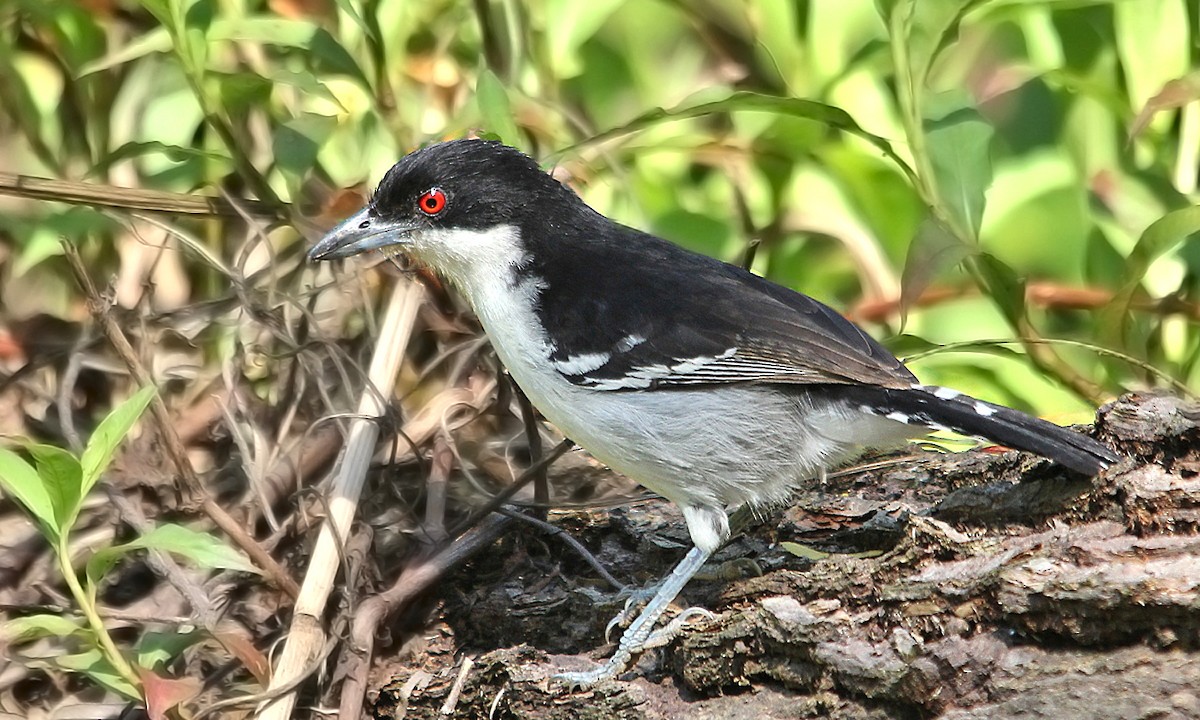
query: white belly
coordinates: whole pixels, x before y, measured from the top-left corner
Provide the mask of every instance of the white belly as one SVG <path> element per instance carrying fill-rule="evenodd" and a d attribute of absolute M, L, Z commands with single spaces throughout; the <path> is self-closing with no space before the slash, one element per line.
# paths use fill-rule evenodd
<path fill-rule="evenodd" d="M 850 458 L 864 446 L 895 445 L 913 432 L 908 426 L 864 413 L 841 404 L 806 400 L 798 393 L 784 393 L 771 386 L 729 385 L 693 389 L 608 391 L 576 386 L 555 370 L 549 360 L 553 348 L 544 335 L 530 330 L 538 327 L 531 303 L 511 303 L 512 293 L 536 297 L 536 287 L 482 285 L 506 293 L 508 302 L 481 296 L 470 299 L 502 362 L 535 406 L 565 434 L 603 462 L 680 505 L 719 508 L 745 503 L 764 505 L 785 502 L 797 485 Z M 508 316 L 495 311 L 507 307 Z"/>

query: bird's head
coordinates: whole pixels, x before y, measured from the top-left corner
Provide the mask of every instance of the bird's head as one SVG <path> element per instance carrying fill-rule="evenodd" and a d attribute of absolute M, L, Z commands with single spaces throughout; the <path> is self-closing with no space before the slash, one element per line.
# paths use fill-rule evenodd
<path fill-rule="evenodd" d="M 331 260 L 373 250 L 405 252 L 452 276 L 465 264 L 494 263 L 523 250 L 512 245 L 530 225 L 543 228 L 557 224 L 565 216 L 587 208 L 574 192 L 540 169 L 532 158 L 502 143 L 482 140 L 457 140 L 428 146 L 403 157 L 384 177 L 367 206 L 334 228 L 309 253 L 310 260 Z"/>

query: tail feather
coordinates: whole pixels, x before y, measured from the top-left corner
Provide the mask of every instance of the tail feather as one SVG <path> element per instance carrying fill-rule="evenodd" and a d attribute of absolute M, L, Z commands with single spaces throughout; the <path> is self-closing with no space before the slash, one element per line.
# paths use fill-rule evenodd
<path fill-rule="evenodd" d="M 907 389 L 899 389 L 865 386 L 847 386 L 839 389 L 848 401 L 857 404 L 865 411 L 910 424 L 948 430 L 967 435 L 980 437 L 1006 446 L 1040 455 L 1083 474 L 1094 475 L 1120 458 L 1114 451 L 1090 437 L 1010 408 L 978 400 L 951 389 L 933 386 L 915 385 Z"/>

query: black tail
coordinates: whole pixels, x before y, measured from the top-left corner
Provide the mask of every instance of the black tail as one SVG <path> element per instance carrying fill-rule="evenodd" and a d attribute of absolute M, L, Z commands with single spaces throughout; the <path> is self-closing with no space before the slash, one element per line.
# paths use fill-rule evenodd
<path fill-rule="evenodd" d="M 868 386 L 838 386 L 833 392 L 868 412 L 910 424 L 948 430 L 967 435 L 980 437 L 1013 448 L 1038 454 L 1078 472 L 1093 475 L 1120 459 L 1115 452 L 1092 438 L 1010 408 L 981 401 L 950 389 L 933 386 L 915 385 L 907 390 Z"/>

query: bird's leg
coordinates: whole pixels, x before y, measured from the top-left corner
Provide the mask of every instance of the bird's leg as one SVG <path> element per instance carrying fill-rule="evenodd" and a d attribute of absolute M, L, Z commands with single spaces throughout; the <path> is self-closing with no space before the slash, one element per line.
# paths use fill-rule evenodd
<path fill-rule="evenodd" d="M 564 673 L 555 676 L 574 686 L 589 686 L 613 678 L 625 669 L 634 656 L 641 652 L 653 635 L 654 626 L 663 613 L 691 578 L 710 556 L 712 552 L 693 547 L 685 557 L 664 580 L 653 597 L 621 637 L 616 652 L 604 665 L 592 671 Z M 671 637 L 678 632 L 678 626 L 673 629 Z"/>

